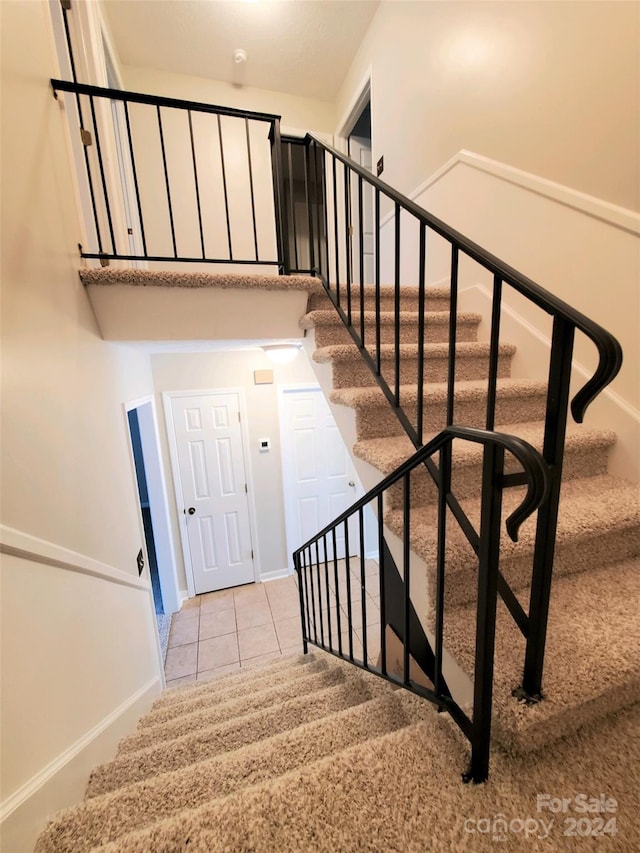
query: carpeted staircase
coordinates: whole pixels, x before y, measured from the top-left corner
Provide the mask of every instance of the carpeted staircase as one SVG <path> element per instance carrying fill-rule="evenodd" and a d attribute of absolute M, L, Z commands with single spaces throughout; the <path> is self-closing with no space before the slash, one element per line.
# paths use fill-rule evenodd
<path fill-rule="evenodd" d="M 544 680 L 545 701 L 531 708 L 515 701 L 510 692 L 520 682 L 524 651 L 521 635 L 500 603 L 497 629 L 494 704 L 495 733 L 489 781 L 481 786 L 463 785 L 459 778 L 468 761 L 468 743 L 449 719 L 422 700 L 319 651 L 260 669 L 166 692 L 130 736 L 123 740 L 113 761 L 94 770 L 84 802 L 57 815 L 38 840 L 37 853 L 59 853 L 96 850 L 144 853 L 151 851 L 426 851 L 518 849 L 585 850 L 596 844 L 612 850 L 639 850 L 640 684 L 640 516 L 637 486 L 606 475 L 607 455 L 615 433 L 569 427 Z M 414 450 L 325 296 L 314 293 L 301 324 L 315 335 L 315 362 L 333 365 L 332 402 L 355 410 L 357 437 L 353 454 L 386 475 Z M 475 557 L 452 525 L 449 543 L 445 629 L 445 645 L 468 675 L 473 669 Z M 497 429 L 522 436 L 536 446 L 541 446 L 544 385 L 510 377 L 513 345 L 501 349 Z M 475 342 L 480 316 L 469 314 L 459 316 L 457 423 L 483 425 L 488 346 Z M 446 290 L 429 291 L 425 375 L 427 433 L 443 427 L 448 323 Z M 424 473 L 412 485 L 413 553 L 432 567 L 435 493 Z M 478 521 L 481 448 L 461 445 L 454 455 L 454 489 L 472 520 Z M 405 287 L 402 306 L 402 399 L 409 402 L 417 374 L 417 291 Z M 535 520 L 528 520 L 516 545 L 504 537 L 502 571 L 526 605 Z M 393 350 L 391 289 L 383 288 L 383 373 L 393 375 Z M 389 494 L 384 522 L 389 532 L 401 534 L 401 493 Z M 573 796 L 614 799 L 607 812 L 578 812 Z M 564 813 L 538 809 L 538 795 L 570 798 Z M 364 290 L 367 333 L 372 331 L 371 289 Z M 520 497 L 513 491 L 505 496 L 508 505 Z"/>

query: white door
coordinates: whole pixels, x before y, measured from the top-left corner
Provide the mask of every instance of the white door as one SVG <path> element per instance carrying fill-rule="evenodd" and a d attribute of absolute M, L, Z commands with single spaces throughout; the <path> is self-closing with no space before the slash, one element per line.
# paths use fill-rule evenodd
<path fill-rule="evenodd" d="M 363 237 L 363 256 L 364 284 L 374 284 L 374 191 L 372 186 L 363 181 L 363 213 L 362 217 Z M 352 191 L 352 224 L 353 228 L 352 245 L 352 280 L 359 281 L 359 230 L 357 200 L 357 183 L 353 184 Z M 370 141 L 350 135 L 349 142 L 350 156 L 368 171 L 372 173 L 372 154 Z"/>
<path fill-rule="evenodd" d="M 283 392 L 281 418 L 283 474 L 287 530 L 288 558 L 291 566 L 291 552 L 307 541 L 338 516 L 357 499 L 355 469 L 324 396 L 319 388 L 287 390 Z M 349 550 L 351 555 L 359 553 L 359 533 L 357 519 L 349 523 Z M 336 550 L 338 559 L 345 557 L 344 524 L 336 532 Z M 327 537 L 327 557 L 333 558 L 332 537 Z M 318 555 L 323 558 L 322 547 Z"/>
<path fill-rule="evenodd" d="M 196 594 L 248 583 L 255 581 L 250 527 L 249 512 L 238 395 L 233 392 L 207 395 L 171 397 L 171 406 L 181 490 L 184 506 L 177 509 L 185 515 L 187 537 Z"/>

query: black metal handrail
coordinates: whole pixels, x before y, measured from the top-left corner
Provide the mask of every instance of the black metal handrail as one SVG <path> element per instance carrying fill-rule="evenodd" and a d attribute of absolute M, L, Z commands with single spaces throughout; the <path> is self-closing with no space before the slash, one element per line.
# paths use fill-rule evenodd
<path fill-rule="evenodd" d="M 134 261 L 258 265 L 276 266 L 281 273 L 289 264 L 282 229 L 282 172 L 279 116 L 272 114 L 52 79 L 53 93 L 68 92 L 75 96 L 85 157 L 86 177 L 91 201 L 96 243 L 95 250 L 81 250 L 82 257 L 90 259 Z M 129 235 L 139 234 L 141 250 L 124 249 L 114 223 L 115 207 L 124 208 L 121 182 L 116 187 L 106 174 L 104 135 L 115 135 L 116 116 L 109 123 L 101 122 L 96 112 L 96 101 L 122 105 L 122 126 L 117 129 L 126 139 L 117 153 L 120 172 L 129 170 L 135 198 L 131 200 L 133 222 L 129 227 Z M 230 164 L 221 118 L 240 121 L 236 129 L 244 141 L 246 161 L 240 165 L 237 146 L 233 146 L 234 162 Z M 212 253 L 206 244 L 214 237 L 214 229 L 206 224 L 207 216 L 210 220 L 223 208 L 227 251 Z M 197 223 L 200 250 L 194 252 L 194 240 L 185 250 L 180 244 L 179 226 L 185 210 Z M 172 153 L 167 136 L 167 117 L 171 112 L 185 116 L 177 152 Z M 140 166 L 144 162 L 148 170 L 152 132 L 159 151 L 155 180 L 147 182 L 145 195 Z M 258 145 L 268 146 L 272 175 L 258 174 L 253 164 Z M 205 146 L 198 137 L 193 118 L 196 114 L 211 117 Z M 131 105 L 154 108 L 141 123 L 143 131 L 136 136 Z M 265 207 L 266 195 L 276 214 L 258 219 L 257 210 L 259 202 Z M 212 177 L 215 170 L 222 185 L 221 199 L 214 203 Z M 241 214 L 232 212 L 230 198 L 236 202 L 242 194 L 245 210 Z M 266 132 L 257 139 L 254 127 L 266 124 Z M 192 180 L 194 193 L 187 194 L 183 186 Z M 182 210 L 175 205 L 177 192 L 183 196 Z M 166 207 L 164 221 L 160 222 L 159 207 Z M 88 153 L 95 140 L 95 156 Z M 247 244 L 238 251 L 234 242 Z M 83 101 L 88 102 L 88 110 L 81 109 Z M 165 188 L 158 196 L 158 187 Z"/>
<path fill-rule="evenodd" d="M 292 554 L 298 580 L 304 651 L 312 644 L 419 695 L 449 712 L 471 743 L 471 763 L 465 778 L 481 783 L 488 775 L 492 701 L 496 608 L 499 585 L 506 584 L 499 571 L 502 491 L 525 481 L 527 488 L 524 498 L 505 523 L 509 536 L 516 542 L 520 525 L 545 501 L 550 485 L 548 466 L 533 447 L 521 439 L 497 432 L 450 425 L 385 479 Z M 480 532 L 476 530 L 459 505 L 454 517 L 478 556 L 478 574 L 473 712 L 471 718 L 452 696 L 443 673 L 446 574 L 447 500 L 451 495 L 451 444 L 458 439 L 483 445 L 483 463 Z M 440 457 L 434 640 L 432 645 L 415 611 L 410 592 L 411 474 L 437 453 Z M 372 587 L 367 585 L 365 557 L 364 510 L 371 505 L 377 518 L 378 572 L 372 589 L 380 596 L 380 658 L 374 666 L 368 662 L 368 625 L 367 599 Z M 403 490 L 403 567 L 399 574 L 385 538 L 383 513 L 385 496 L 391 487 L 401 482 Z M 403 643 L 402 676 L 389 671 L 386 648 L 386 633 L 389 626 Z M 348 540 L 354 537 L 359 546 L 359 596 L 353 594 L 351 573 L 352 551 Z M 504 473 L 506 450 L 515 456 L 523 467 L 523 477 L 515 478 Z M 362 656 L 354 652 L 354 603 L 362 620 Z M 412 657 L 431 681 L 432 689 L 420 684 L 411 676 Z M 338 534 L 341 528 L 345 553 L 338 554 Z M 357 530 L 350 534 L 351 519 L 356 520 Z M 330 562 L 334 576 L 330 581 Z M 340 604 L 344 594 L 347 604 Z"/>
<path fill-rule="evenodd" d="M 515 596 L 501 587 L 500 594 L 527 641 L 522 686 L 516 695 L 529 701 L 542 699 L 542 678 L 550 591 L 554 557 L 575 330 L 580 331 L 597 347 L 598 368 L 571 400 L 571 412 L 576 422 L 582 422 L 587 407 L 618 373 L 622 363 L 622 348 L 611 334 L 589 318 L 416 204 L 342 153 L 311 134 L 306 135 L 311 256 L 315 261 L 314 267 L 345 326 L 413 444 L 419 449 L 425 440 L 425 332 L 437 318 L 426 312 L 427 235 L 435 234 L 451 247 L 446 396 L 446 413 L 439 427 L 450 426 L 456 419 L 456 362 L 459 271 L 461 258 L 468 258 L 493 275 L 493 295 L 489 351 L 485 429 L 494 429 L 499 391 L 500 328 L 503 286 L 510 287 L 553 319 L 553 327 L 544 413 L 543 457 L 550 469 L 551 489 L 538 514 L 528 613 Z M 402 223 L 408 218 L 419 230 L 417 267 L 418 311 L 415 318 L 418 368 L 415 386 L 401 385 L 401 327 L 406 318 L 401 315 L 401 257 Z M 385 375 L 382 358 L 381 259 L 384 250 L 381 239 L 381 197 L 392 205 L 394 221 L 391 257 L 393 264 L 393 358 L 391 375 Z M 364 270 L 363 188 L 373 194 L 374 282 L 365 282 Z M 374 308 L 365 309 L 365 284 L 374 284 Z M 439 470 L 430 458 L 424 462 L 434 481 L 438 482 Z M 357 254 L 359 276 L 355 275 L 352 264 Z"/>

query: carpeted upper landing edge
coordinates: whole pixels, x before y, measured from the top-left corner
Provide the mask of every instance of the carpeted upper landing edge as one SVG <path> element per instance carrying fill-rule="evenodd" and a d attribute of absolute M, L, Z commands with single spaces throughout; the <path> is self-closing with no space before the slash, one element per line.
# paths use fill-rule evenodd
<path fill-rule="evenodd" d="M 288 276 L 272 274 L 216 273 L 167 271 L 132 269 L 105 268 L 79 269 L 79 277 L 84 285 L 124 285 L 146 287 L 219 288 L 224 289 L 304 290 L 312 294 L 319 294 L 324 291 L 320 280 L 311 276 L 297 275 Z"/>

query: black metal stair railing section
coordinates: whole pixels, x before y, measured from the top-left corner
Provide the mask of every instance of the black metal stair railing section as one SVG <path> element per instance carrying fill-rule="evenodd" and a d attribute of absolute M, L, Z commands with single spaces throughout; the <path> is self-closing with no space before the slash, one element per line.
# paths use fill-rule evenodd
<path fill-rule="evenodd" d="M 488 353 L 485 418 L 482 424 L 465 424 L 492 430 L 499 421 L 499 380 L 500 340 L 503 292 L 507 289 L 520 295 L 551 319 L 552 331 L 547 377 L 542 455 L 550 471 L 551 487 L 538 513 L 529 602 L 526 610 L 515 595 L 501 589 L 506 606 L 527 641 L 522 688 L 514 694 L 531 702 L 542 698 L 542 678 L 550 591 L 553 566 L 566 429 L 570 397 L 571 366 L 576 332 L 582 333 L 596 346 L 598 362 L 593 375 L 574 395 L 569 406 L 575 422 L 582 423 L 587 407 L 617 374 L 623 361 L 620 343 L 602 327 L 414 203 L 343 154 L 313 136 L 307 135 L 305 202 L 308 207 L 311 267 L 322 282 L 340 317 L 416 449 L 422 446 L 429 433 L 462 420 L 456 416 L 456 367 L 458 344 L 458 297 L 462 264 L 473 266 L 492 281 L 493 296 Z M 427 310 L 427 247 L 438 242 L 448 248 L 449 315 L 446 395 L 440 424 L 426 428 L 427 417 L 434 417 L 425 393 L 425 341 L 438 320 L 444 320 Z M 418 311 L 413 320 L 417 328 L 411 342 L 417 345 L 417 382 L 404 385 L 403 372 L 406 317 L 401 309 L 402 289 L 407 253 L 412 254 L 417 278 Z M 388 367 L 389 345 L 383 345 L 381 294 L 384 269 L 390 269 L 393 295 L 393 330 L 389 337 L 393 357 Z M 374 281 L 367 281 L 367 228 L 372 229 L 372 256 L 368 258 Z M 428 456 L 424 462 L 435 482 L 439 480 L 438 466 Z M 383 236 L 381 217 L 383 205 L 389 210 L 390 218 Z M 366 213 L 368 197 L 372 210 Z"/>
<path fill-rule="evenodd" d="M 51 83 L 55 94 L 72 92 L 84 149 L 85 171 L 93 221 L 95 243 L 80 251 L 83 258 L 107 260 L 253 265 L 270 265 L 282 272 L 289 264 L 283 240 L 282 172 L 279 116 L 268 114 L 94 86 L 53 79 Z M 118 216 L 126 221 L 128 233 L 118 228 Z"/>
<path fill-rule="evenodd" d="M 389 476 L 293 554 L 299 590 L 304 652 L 310 643 L 429 700 L 450 713 L 471 744 L 471 763 L 463 778 L 480 782 L 488 778 L 497 596 L 500 585 L 509 590 L 499 570 L 503 490 L 526 482 L 526 493 L 521 503 L 506 520 L 507 533 L 516 542 L 519 528 L 546 498 L 550 484 L 548 468 L 538 451 L 521 439 L 488 430 L 450 426 L 440 433 Z M 483 448 L 480 522 L 478 531 L 459 505 L 453 516 L 478 558 L 473 706 L 471 715 L 453 698 L 444 673 L 445 599 L 447 584 L 447 502 L 451 495 L 451 453 L 454 440 L 480 443 Z M 411 507 L 411 477 L 436 455 L 439 459 L 437 544 L 433 556 L 436 567 L 436 584 L 432 611 L 434 615 L 430 641 L 411 598 L 411 542 L 413 533 Z M 385 536 L 383 514 L 386 494 L 399 483 L 403 496 L 402 568 L 398 570 Z M 523 476 L 505 474 L 505 454 L 508 450 L 522 464 Z M 393 653 L 387 654 L 388 637 L 395 635 L 403 648 L 397 667 Z M 367 540 L 375 542 L 378 557 L 374 562 L 366 560 Z M 424 673 L 431 686 L 418 677 L 415 665 Z M 375 526 L 375 539 L 365 527 L 369 523 Z"/>

